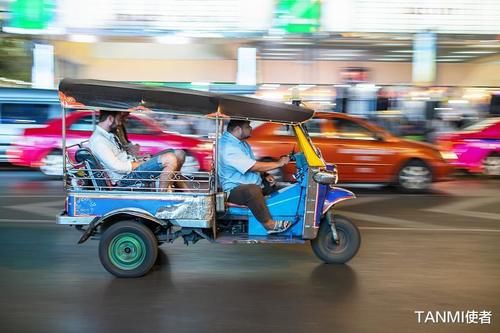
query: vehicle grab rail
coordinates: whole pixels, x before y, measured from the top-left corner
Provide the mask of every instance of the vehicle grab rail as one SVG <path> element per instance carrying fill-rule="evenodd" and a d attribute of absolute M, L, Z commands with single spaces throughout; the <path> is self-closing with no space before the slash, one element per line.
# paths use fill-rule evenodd
<path fill-rule="evenodd" d="M 151 192 L 165 192 L 210 193 L 214 179 L 213 173 L 209 172 L 194 172 L 187 174 L 180 172 L 164 172 L 160 171 L 154 172 L 147 172 L 150 177 L 127 179 L 124 185 L 122 181 L 113 182 L 109 175 L 111 170 L 102 168 L 99 169 L 91 168 L 89 163 L 85 160 L 84 165 L 75 165 L 76 169 L 68 170 L 67 190 L 76 191 L 84 191 L 88 190 L 97 191 L 128 191 Z M 163 174 L 169 185 L 163 188 L 159 177 Z"/>

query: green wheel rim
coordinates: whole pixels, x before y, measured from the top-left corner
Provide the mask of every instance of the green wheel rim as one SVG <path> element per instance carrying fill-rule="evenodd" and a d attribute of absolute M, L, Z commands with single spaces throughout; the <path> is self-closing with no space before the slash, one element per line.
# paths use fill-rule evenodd
<path fill-rule="evenodd" d="M 132 233 L 122 233 L 113 238 L 108 249 L 108 256 L 113 265 L 123 270 L 132 270 L 140 266 L 144 262 L 146 255 L 146 247 L 144 241 L 136 235 Z"/>

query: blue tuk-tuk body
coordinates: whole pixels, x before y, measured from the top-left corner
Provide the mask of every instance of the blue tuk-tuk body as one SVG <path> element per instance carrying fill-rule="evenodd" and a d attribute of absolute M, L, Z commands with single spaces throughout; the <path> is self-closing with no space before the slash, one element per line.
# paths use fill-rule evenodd
<path fill-rule="evenodd" d="M 210 171 L 175 175 L 176 180 L 188 183 L 187 190 L 159 191 L 156 179 L 146 179 L 137 186 L 122 188 L 110 184 L 106 177 L 106 170 L 99 169 L 99 163 L 88 148 L 81 145 L 72 159 L 65 150 L 65 170 L 64 177 L 67 195 L 65 211 L 58 216 L 58 224 L 72 225 L 84 231 L 80 243 L 91 237 L 100 237 L 99 254 L 103 266 L 114 275 L 121 277 L 137 277 L 146 274 L 151 268 L 156 258 L 158 245 L 181 237 L 187 245 L 203 239 L 213 242 L 227 243 L 303 243 L 310 240 L 314 252 L 322 260 L 328 263 L 344 263 L 355 255 L 360 245 L 360 235 L 355 225 L 347 219 L 333 213 L 333 206 L 340 201 L 355 197 L 350 191 L 335 187 L 337 176 L 335 166 L 326 164 L 312 143 L 301 123 L 311 118 L 315 111 L 296 106 L 269 102 L 248 98 L 210 94 L 170 88 L 152 88 L 113 82 L 81 80 L 63 80 L 60 86 L 61 101 L 65 107 L 96 110 L 103 109 L 129 112 L 143 110 L 202 116 L 214 119 L 217 125 L 217 134 L 221 133 L 222 119 L 232 118 L 274 121 L 289 124 L 293 127 L 301 151 L 293 154 L 297 169 L 295 182 L 283 187 L 265 198 L 273 219 L 293 221 L 292 227 L 285 232 L 270 236 L 246 206 L 233 205 L 227 202 L 227 194 L 221 191 L 217 182 L 217 163 Z M 218 161 L 217 136 L 214 142 L 214 161 Z M 65 133 L 63 123 L 63 143 Z"/>

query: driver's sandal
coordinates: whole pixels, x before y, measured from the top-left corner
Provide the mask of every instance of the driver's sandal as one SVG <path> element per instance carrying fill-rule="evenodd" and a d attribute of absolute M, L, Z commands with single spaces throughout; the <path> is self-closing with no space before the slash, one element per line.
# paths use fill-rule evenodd
<path fill-rule="evenodd" d="M 274 225 L 273 229 L 269 229 L 267 230 L 267 234 L 274 234 L 283 232 L 287 230 L 292 226 L 292 222 L 284 220 L 279 220 L 281 221 L 274 221 Z"/>

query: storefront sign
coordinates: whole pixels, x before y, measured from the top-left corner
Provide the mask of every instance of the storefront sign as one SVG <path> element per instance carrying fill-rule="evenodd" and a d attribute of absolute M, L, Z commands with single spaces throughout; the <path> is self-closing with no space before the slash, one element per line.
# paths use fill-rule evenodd
<path fill-rule="evenodd" d="M 417 32 L 430 29 L 439 33 L 473 33 L 500 34 L 500 20 L 498 19 L 500 11 L 500 1 L 454 0 L 385 0 L 381 1 L 365 0 L 323 0 L 322 30 L 329 31 L 374 32 Z"/>

